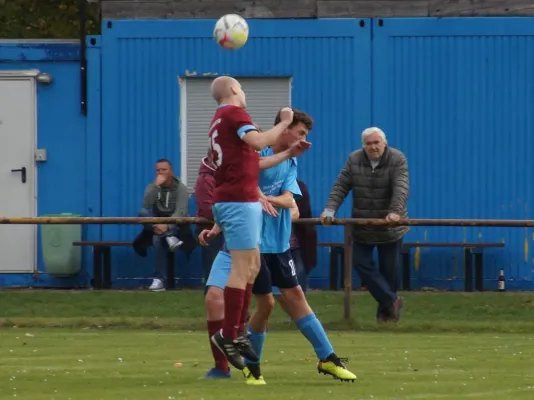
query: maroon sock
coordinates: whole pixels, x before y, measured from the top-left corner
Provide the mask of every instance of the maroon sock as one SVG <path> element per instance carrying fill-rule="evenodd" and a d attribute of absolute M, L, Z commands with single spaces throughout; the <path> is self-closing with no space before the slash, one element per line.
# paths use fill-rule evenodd
<path fill-rule="evenodd" d="M 223 354 L 210 340 L 211 351 L 215 362 L 215 367 L 225 372 L 229 372 L 229 366 L 227 360 Z M 223 325 L 223 320 L 218 320 L 216 321 L 207 321 L 208 330 L 209 338 L 222 329 Z"/>
<path fill-rule="evenodd" d="M 223 324 L 223 329 L 222 333 L 224 338 L 230 338 L 235 340 L 237 338 L 238 330 L 240 324 L 241 316 L 245 294 L 245 290 L 229 287 L 224 288 L 224 296 L 225 318 Z"/>
<path fill-rule="evenodd" d="M 252 292 L 253 284 L 247 284 L 245 291 L 245 294 L 243 302 L 243 307 L 241 315 L 240 324 L 240 331 L 242 332 L 246 332 L 246 327 L 248 312 L 252 296 Z"/>

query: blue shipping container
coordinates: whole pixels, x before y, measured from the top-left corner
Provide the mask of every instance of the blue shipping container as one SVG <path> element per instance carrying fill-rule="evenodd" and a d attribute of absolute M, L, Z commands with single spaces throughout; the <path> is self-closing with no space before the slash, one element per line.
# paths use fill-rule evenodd
<path fill-rule="evenodd" d="M 409 212 L 411 218 L 470 218 L 519 219 L 532 218 L 534 194 L 531 186 L 533 163 L 527 152 L 534 143 L 534 118 L 530 113 L 534 100 L 534 18 L 449 18 L 393 19 L 277 20 L 250 20 L 251 36 L 246 46 L 237 51 L 221 51 L 211 37 L 214 20 L 103 21 L 101 36 L 88 38 L 88 116 L 84 119 L 79 112 L 79 79 L 76 53 L 66 60 L 62 51 L 28 49 L 24 44 L 0 46 L 0 69 L 38 68 L 57 76 L 54 86 L 39 88 L 39 145 L 53 150 L 58 155 L 39 167 L 39 213 L 76 212 L 91 216 L 132 216 L 137 214 L 145 185 L 153 179 L 154 160 L 164 157 L 172 161 L 178 176 L 181 171 L 179 78 L 226 75 L 241 77 L 292 77 L 292 105 L 310 113 L 317 123 L 310 137 L 314 147 L 299 161 L 299 174 L 311 191 L 313 215 L 319 216 L 333 184 L 349 153 L 361 146 L 360 131 L 369 126 L 379 126 L 386 132 L 390 145 L 403 151 L 408 157 L 411 181 Z M 533 289 L 534 257 L 531 250 L 534 236 L 529 228 L 413 228 L 405 240 L 427 242 L 505 242 L 506 248 L 484 251 L 486 288 L 495 288 L 499 268 L 504 268 L 510 289 Z M 463 288 L 463 263 L 460 249 L 420 249 L 412 259 L 412 285 L 452 289 Z M 135 286 L 152 273 L 151 258 L 140 259 L 127 247 L 113 249 L 114 285 Z M 87 239 L 132 240 L 138 232 L 139 226 L 107 225 L 86 227 Z M 201 269 L 198 249 L 190 260 L 179 256 L 177 276 L 184 283 L 200 284 Z M 320 249 L 319 264 L 312 274 L 312 287 L 328 286 L 329 260 L 327 249 Z M 318 227 L 320 241 L 342 241 L 342 229 Z M 57 180 L 70 182 L 73 196 L 47 190 Z M 350 200 L 346 200 L 338 216 L 350 216 Z M 6 284 L 32 281 L 11 277 L 3 279 Z"/>

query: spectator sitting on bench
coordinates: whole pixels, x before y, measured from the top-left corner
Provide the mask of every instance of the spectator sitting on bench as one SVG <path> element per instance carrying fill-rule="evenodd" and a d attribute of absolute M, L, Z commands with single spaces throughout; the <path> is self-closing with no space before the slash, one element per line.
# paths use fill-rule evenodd
<path fill-rule="evenodd" d="M 156 176 L 155 181 L 146 187 L 143 200 L 143 207 L 139 213 L 139 217 L 186 217 L 188 213 L 188 193 L 187 188 L 178 178 L 174 176 L 171 162 L 165 159 L 161 159 L 156 162 Z M 155 252 L 155 270 L 153 280 L 148 290 L 155 291 L 165 291 L 167 256 L 167 251 L 174 251 L 183 246 L 185 241 L 191 237 L 190 227 L 168 224 L 157 224 L 155 225 L 144 225 L 142 232 L 137 236 L 133 243 L 134 250 L 141 256 L 146 256 L 148 247 L 153 244 Z"/>

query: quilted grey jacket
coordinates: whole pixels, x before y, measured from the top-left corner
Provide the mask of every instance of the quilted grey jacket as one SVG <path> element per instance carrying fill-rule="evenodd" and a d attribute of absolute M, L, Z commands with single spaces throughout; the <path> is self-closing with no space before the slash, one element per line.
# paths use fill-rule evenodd
<path fill-rule="evenodd" d="M 352 218 L 371 218 L 384 219 L 390 212 L 398 214 L 402 218 L 407 218 L 407 209 L 406 204 L 409 193 L 409 181 L 407 161 L 403 153 L 396 149 L 387 146 L 378 164 L 374 170 L 367 155 L 363 149 L 352 152 L 334 184 L 324 211 L 335 213 L 351 190 L 353 199 Z M 409 228 L 405 226 L 388 227 L 384 226 L 355 226 L 353 233 L 354 242 L 374 244 L 393 242 L 399 240 L 408 232 Z"/>

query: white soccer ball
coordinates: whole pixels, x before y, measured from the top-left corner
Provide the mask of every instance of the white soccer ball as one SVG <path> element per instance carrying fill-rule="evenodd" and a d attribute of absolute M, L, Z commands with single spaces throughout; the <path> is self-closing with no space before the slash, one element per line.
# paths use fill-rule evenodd
<path fill-rule="evenodd" d="M 222 17 L 216 22 L 213 34 L 215 41 L 223 48 L 232 50 L 241 48 L 248 40 L 249 28 L 245 19 L 236 14 L 227 14 Z"/>

